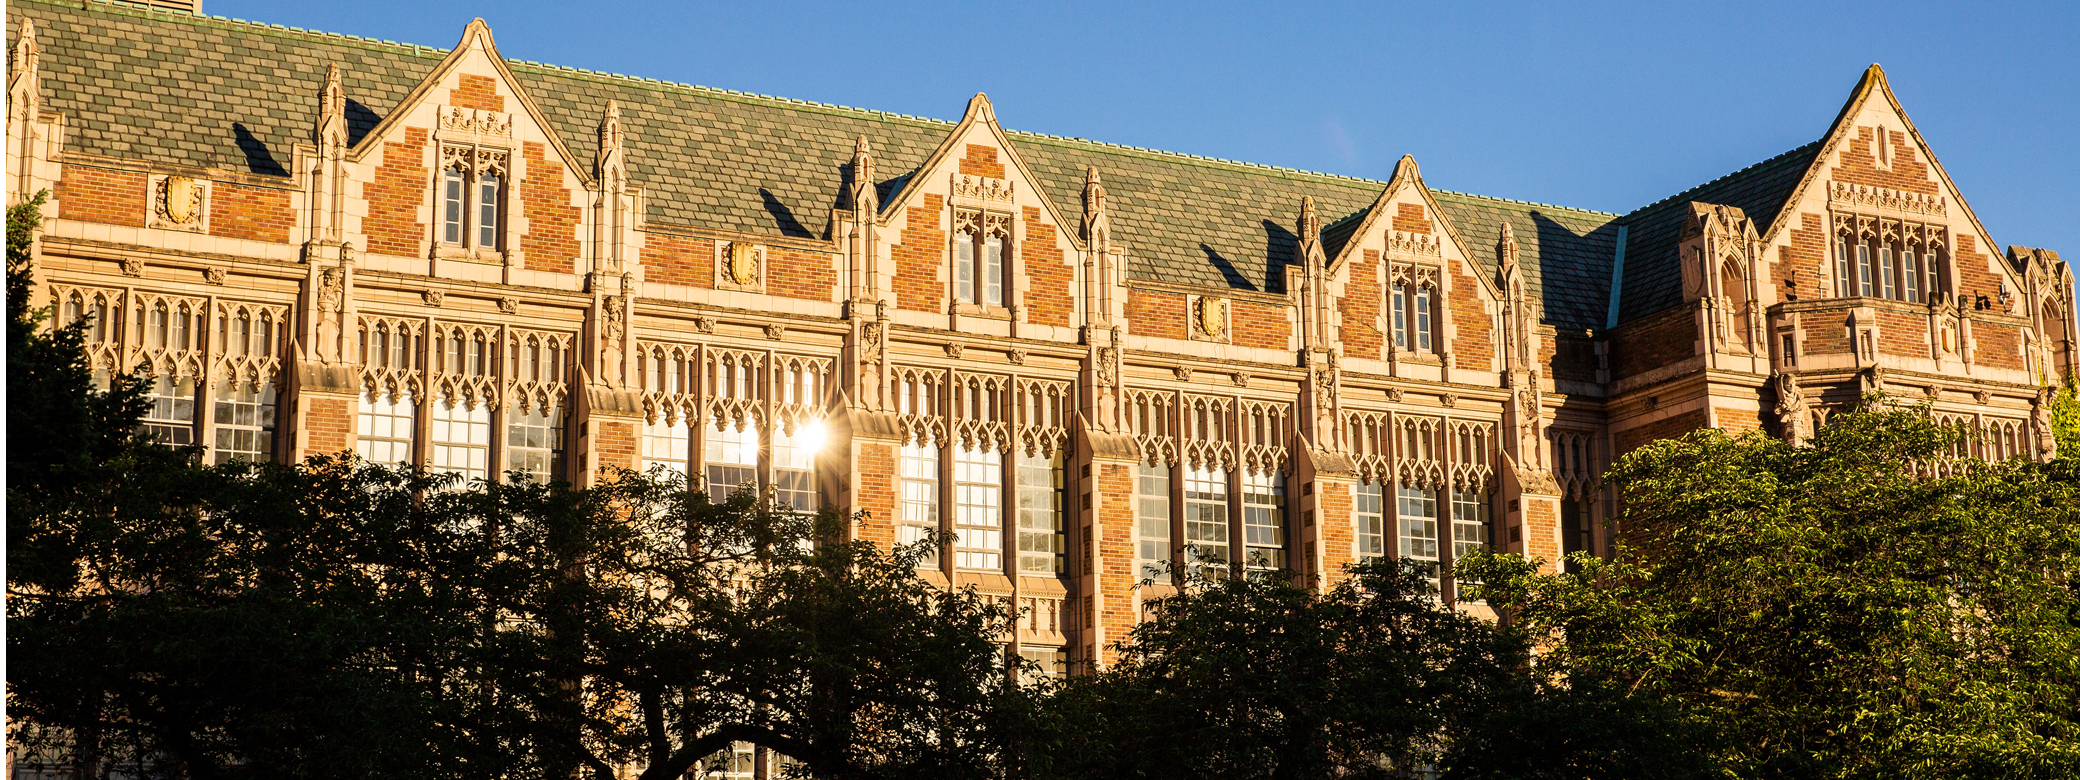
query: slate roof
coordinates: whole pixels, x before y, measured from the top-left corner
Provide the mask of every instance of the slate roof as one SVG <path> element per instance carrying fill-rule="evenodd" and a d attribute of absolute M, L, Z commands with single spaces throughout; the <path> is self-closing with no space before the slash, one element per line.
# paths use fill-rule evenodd
<path fill-rule="evenodd" d="M 1662 311 L 1681 303 L 1680 235 L 1691 201 L 1738 207 L 1753 221 L 1758 234 L 1767 234 L 1774 219 L 1820 151 L 1823 141 L 1815 141 L 1626 214 L 1622 221 L 1629 226 L 1619 322 L 1625 322 Z"/>
<path fill-rule="evenodd" d="M 448 50 L 118 4 L 17 0 L 9 6 L 9 35 L 24 15 L 39 22 L 45 106 L 67 114 L 69 150 L 286 177 L 293 144 L 308 142 L 326 64 L 341 64 L 352 138 L 356 142 L 431 72 Z M 506 63 L 581 165 L 593 156 L 597 123 L 608 98 L 620 101 L 632 178 L 645 187 L 646 217 L 655 225 L 724 229 L 764 235 L 827 239 L 831 209 L 840 207 L 854 137 L 870 138 L 887 193 L 909 176 L 951 131 L 952 122 L 510 60 Z M 1079 219 L 1085 167 L 1098 166 L 1107 188 L 1116 242 L 1128 249 L 1130 278 L 1281 293 L 1282 267 L 1292 261 L 1301 196 L 1312 196 L 1325 223 L 1325 248 L 1333 255 L 1386 183 L 1007 130 L 1016 149 L 1067 220 Z M 1626 318 L 1669 306 L 1675 268 L 1656 269 L 1651 257 L 1671 252 L 1684 199 L 1738 204 L 1760 220 L 1774 211 L 1749 205 L 1783 198 L 1778 179 L 1797 176 L 1796 166 L 1781 157 L 1626 216 L 1432 190 L 1435 198 L 1492 277 L 1501 220 L 1512 222 L 1531 290 L 1544 304 L 1545 320 L 1559 328 L 1601 328 L 1605 318 L 1616 224 L 1635 223 L 1628 244 Z"/>

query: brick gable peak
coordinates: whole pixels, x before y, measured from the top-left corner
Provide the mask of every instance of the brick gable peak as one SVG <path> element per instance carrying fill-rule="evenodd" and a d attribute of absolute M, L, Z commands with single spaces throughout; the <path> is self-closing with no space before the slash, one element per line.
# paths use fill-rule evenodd
<path fill-rule="evenodd" d="M 1797 185 L 1792 189 L 1770 221 L 1767 233 L 1760 237 L 1765 241 L 1773 241 L 1795 221 L 1787 218 L 1800 204 L 1809 190 L 1819 184 L 1823 175 L 1832 165 L 1843 144 L 1857 137 L 1858 120 L 1872 100 L 1883 100 L 1880 111 L 1897 121 L 1915 150 L 1925 158 L 1941 192 L 1947 193 L 1967 220 L 1983 246 L 1990 248 L 1997 246 L 1911 119 L 1890 87 L 1888 77 L 1880 64 L 1874 63 L 1866 68 L 1819 144 L 1818 152 Z M 2003 263 L 1998 263 L 2011 277 L 2008 281 L 2020 283 L 2013 275 L 2014 269 Z M 1762 215 L 1750 215 L 1758 220 Z"/>
<path fill-rule="evenodd" d="M 1404 154 L 1397 163 L 1393 174 L 1372 205 L 1367 208 L 1362 219 L 1327 264 L 1327 274 L 1332 278 L 1355 258 L 1360 256 L 1370 237 L 1378 231 L 1390 229 L 1395 216 L 1395 206 L 1405 194 L 1419 200 L 1436 236 L 1442 258 L 1458 257 L 1469 264 L 1475 277 L 1492 300 L 1500 300 L 1500 291 L 1494 278 L 1480 270 L 1481 266 L 1470 246 L 1444 210 L 1439 205 L 1423 180 L 1417 161 L 1410 155 Z"/>
<path fill-rule="evenodd" d="M 480 16 L 468 23 L 457 45 L 373 128 L 363 135 L 350 154 L 350 160 L 358 161 L 380 149 L 383 141 L 421 105 L 446 99 L 437 89 L 474 57 L 482 57 L 495 72 L 495 81 L 520 104 L 519 110 L 509 112 L 525 116 L 547 139 L 555 157 L 579 179 L 585 189 L 596 192 L 599 188 L 593 166 L 579 164 L 568 143 L 558 132 L 557 128 L 508 67 L 506 59 L 498 52 L 489 24 Z"/>
<path fill-rule="evenodd" d="M 934 175 L 950 162 L 957 164 L 966 156 L 974 132 L 982 132 L 991 141 L 1006 178 L 1016 177 L 1027 183 L 1019 198 L 1022 205 L 1032 205 L 1035 200 L 1047 213 L 1053 224 L 1059 227 L 1074 251 L 1083 253 L 1088 247 L 1082 231 L 1070 228 L 1082 224 L 1082 219 L 1070 220 L 1042 185 L 1043 180 L 1025 162 L 1007 133 L 998 122 L 992 104 L 985 93 L 979 92 L 969 100 L 963 115 L 924 162 L 908 173 L 880 204 L 877 223 L 881 227 L 890 227 L 896 213 L 926 189 L 920 186 L 925 177 Z M 868 139 L 863 135 L 856 143 L 856 149 L 867 149 Z"/>

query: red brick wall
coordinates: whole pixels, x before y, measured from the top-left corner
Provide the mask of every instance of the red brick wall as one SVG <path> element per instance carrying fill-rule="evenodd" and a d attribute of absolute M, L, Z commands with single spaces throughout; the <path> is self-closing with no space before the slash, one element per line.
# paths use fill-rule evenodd
<path fill-rule="evenodd" d="M 1393 219 L 1393 230 L 1408 232 L 1428 233 L 1432 232 L 1432 224 L 1426 216 L 1424 205 L 1412 203 L 1396 203 L 1397 209 Z"/>
<path fill-rule="evenodd" d="M 425 201 L 431 182 L 429 171 L 425 164 L 425 151 L 429 136 L 425 129 L 406 127 L 402 133 L 402 141 L 387 141 L 383 148 L 383 160 L 362 190 L 370 212 L 363 222 L 369 252 L 408 256 L 422 256 L 427 226 L 418 220 L 420 207 Z"/>
<path fill-rule="evenodd" d="M 1005 166 L 999 161 L 998 150 L 992 147 L 976 144 L 966 144 L 965 155 L 959 164 L 959 173 L 966 175 L 974 175 L 1000 179 L 1005 177 Z"/>
<path fill-rule="evenodd" d="M 1020 246 L 1020 260 L 1029 286 L 1024 302 L 1027 323 L 1068 327 L 1073 319 L 1074 307 L 1071 286 L 1073 282 L 1073 268 L 1064 262 L 1064 254 L 1056 239 L 1057 231 L 1054 226 L 1043 222 L 1040 208 L 1028 206 L 1023 208 L 1025 239 Z"/>
<path fill-rule="evenodd" d="M 210 212 L 210 234 L 218 236 L 288 244 L 295 219 L 288 191 L 249 187 L 231 183 L 219 182 L 213 185 Z"/>
<path fill-rule="evenodd" d="M 1453 352 L 1456 367 L 1463 370 L 1482 371 L 1493 371 L 1496 348 L 1493 321 L 1484 304 L 1485 288 L 1479 279 L 1463 272 L 1463 264 L 1452 263 L 1452 292 L 1448 304 L 1457 338 L 1446 347 Z"/>
<path fill-rule="evenodd" d="M 1129 287 L 1126 305 L 1126 315 L 1130 322 L 1133 332 L 1143 336 L 1182 339 L 1187 338 L 1185 315 L 1186 296 L 1179 294 Z"/>
<path fill-rule="evenodd" d="M 2003 323 L 1994 323 L 1983 319 L 1974 321 L 1971 326 L 1975 345 L 1972 361 L 1977 365 L 2006 369 L 2023 370 L 2026 366 L 2020 351 L 2021 328 Z"/>
<path fill-rule="evenodd" d="M 1914 150 L 1911 142 L 1898 127 L 1891 128 L 1891 170 L 1878 169 L 1875 153 L 1875 132 L 1873 127 L 1857 127 L 1839 148 L 1837 167 L 1830 173 L 1835 181 L 1886 188 L 1928 195 L 1938 194 L 1940 186 L 1933 180 L 1927 161 Z"/>
<path fill-rule="evenodd" d="M 1746 432 L 1760 430 L 1762 426 L 1757 410 L 1735 409 L 1715 407 L 1714 411 L 1720 428 L 1730 435 L 1739 435 Z"/>
<path fill-rule="evenodd" d="M 1852 352 L 1853 346 L 1849 339 L 1846 314 L 1839 310 L 1801 313 L 1802 341 L 1800 347 L 1801 355 L 1846 354 Z"/>
<path fill-rule="evenodd" d="M 526 268 L 532 270 L 572 274 L 580 248 L 577 231 L 582 210 L 571 204 L 571 193 L 565 186 L 562 163 L 546 159 L 544 145 L 532 142 L 523 143 L 523 153 L 526 164 L 526 177 L 520 184 L 522 210 L 528 221 L 528 232 L 523 238 Z"/>
<path fill-rule="evenodd" d="M 1231 319 L 1231 342 L 1239 346 L 1275 349 L 1291 349 L 1292 322 L 1290 316 L 1293 307 L 1240 300 L 1233 300 L 1230 307 Z"/>
<path fill-rule="evenodd" d="M 1772 269 L 1772 278 L 1781 300 L 1793 294 L 1802 301 L 1834 296 L 1833 290 L 1824 288 L 1818 273 L 1822 263 L 1828 259 L 1830 236 L 1827 219 L 1822 215 L 1802 211 L 1796 226 L 1788 231 L 1788 244 L 1779 248 L 1779 255 Z M 1795 286 L 1787 286 L 1787 282 L 1796 282 Z"/>
<path fill-rule="evenodd" d="M 640 261 L 644 268 L 646 281 L 709 288 L 713 287 L 714 273 L 714 241 L 659 233 L 646 233 Z"/>
<path fill-rule="evenodd" d="M 862 541 L 870 541 L 882 550 L 892 550 L 897 538 L 897 478 L 896 447 L 887 443 L 861 442 L 857 446 L 855 490 L 859 507 L 868 514 L 860 523 L 859 536 Z"/>
<path fill-rule="evenodd" d="M 1096 540 L 1087 539 L 1097 554 L 1096 568 L 1099 574 L 1099 619 L 1104 627 L 1107 646 L 1126 637 L 1126 633 L 1140 620 L 1134 605 L 1133 586 L 1137 579 L 1134 569 L 1136 557 L 1132 535 L 1134 516 L 1132 497 L 1134 478 L 1133 468 L 1130 464 L 1104 463 L 1097 465 L 1098 479 L 1096 490 L 1101 506 L 1099 511 L 1101 532 Z M 1110 664 L 1118 659 L 1117 652 L 1108 647 L 1104 651 L 1104 662 Z"/>
<path fill-rule="evenodd" d="M 831 254 L 768 246 L 766 253 L 769 272 L 766 281 L 766 291 L 771 294 L 794 298 L 822 301 L 832 301 L 837 277 Z"/>
<path fill-rule="evenodd" d="M 1383 299 L 1378 273 L 1380 255 L 1378 250 L 1365 249 L 1359 257 L 1351 262 L 1343 294 L 1338 301 L 1341 318 L 1340 336 L 1347 356 L 1379 360 L 1382 356 L 1383 338 L 1377 327 Z M 1460 325 L 1461 333 L 1465 333 L 1465 325 Z"/>
<path fill-rule="evenodd" d="M 1595 341 L 1564 336 L 1546 340 L 1551 346 L 1552 355 L 1548 359 L 1552 378 L 1558 380 L 1592 382 L 1596 380 L 1596 366 Z"/>
<path fill-rule="evenodd" d="M 1558 540 L 1558 498 L 1526 496 L 1521 498 L 1523 534 L 1526 556 L 1541 561 L 1540 570 L 1546 573 L 1557 572 L 1562 553 Z"/>
<path fill-rule="evenodd" d="M 350 451 L 349 436 L 354 429 L 356 412 L 353 398 L 309 397 L 306 402 L 305 413 L 302 423 L 304 429 L 306 449 L 298 455 L 329 454 Z"/>
<path fill-rule="evenodd" d="M 596 473 L 602 478 L 608 478 L 613 468 L 638 468 L 639 458 L 638 441 L 635 422 L 603 421 L 596 422 L 593 452 Z"/>
<path fill-rule="evenodd" d="M 1354 557 L 1355 530 L 1352 503 L 1353 484 L 1345 481 L 1321 479 L 1316 482 L 1317 501 L 1315 521 L 1321 546 L 1320 555 L 1323 567 L 1320 578 L 1323 587 L 1332 587 L 1347 577 L 1346 567 L 1353 563 Z"/>
<path fill-rule="evenodd" d="M 1696 334 L 1694 312 L 1686 306 L 1639 321 L 1616 333 L 1611 344 L 1611 379 L 1617 379 L 1632 376 L 1688 359 L 1694 355 Z"/>
<path fill-rule="evenodd" d="M 1926 358 L 1931 355 L 1928 318 L 1924 315 L 1919 316 L 1884 310 L 1877 311 L 1878 333 L 1878 351 L 1882 354 Z"/>
<path fill-rule="evenodd" d="M 1999 306 L 1999 293 L 2005 277 L 1991 264 L 2005 261 L 1977 251 L 1976 236 L 1970 233 L 1954 233 L 1953 238 L 1954 265 L 1957 269 L 1956 286 L 1953 292 L 1975 302 L 1978 296 L 1986 296 L 1994 305 Z"/>
<path fill-rule="evenodd" d="M 457 87 L 450 90 L 449 104 L 458 107 L 472 109 L 496 111 L 504 112 L 504 98 L 497 93 L 497 80 L 490 77 L 464 74 L 459 76 L 459 83 Z"/>
<path fill-rule="evenodd" d="M 897 295 L 898 309 L 945 313 L 946 280 L 941 276 L 948 261 L 945 255 L 946 232 L 939 227 L 945 200 L 937 194 L 926 193 L 916 202 L 906 207 L 906 224 L 902 233 L 902 242 L 892 249 L 897 268 L 893 286 Z"/>
<path fill-rule="evenodd" d="M 1621 456 L 1649 442 L 1660 439 L 1677 437 L 1692 431 L 1707 427 L 1705 412 L 1701 410 L 1680 414 L 1635 427 L 1615 432 L 1614 437 L 1617 454 Z"/>
<path fill-rule="evenodd" d="M 59 200 L 59 217 L 63 219 L 142 227 L 146 219 L 147 177 L 144 173 L 64 165 L 54 193 Z"/>

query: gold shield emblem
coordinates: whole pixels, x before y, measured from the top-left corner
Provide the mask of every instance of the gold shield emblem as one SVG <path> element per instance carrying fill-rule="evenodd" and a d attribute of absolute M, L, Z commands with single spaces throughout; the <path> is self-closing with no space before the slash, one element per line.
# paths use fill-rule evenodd
<path fill-rule="evenodd" d="M 751 245 L 740 243 L 731 243 L 727 271 L 731 280 L 738 285 L 750 285 L 756 281 L 758 272 L 756 256 Z"/>
<path fill-rule="evenodd" d="M 1201 332 L 1210 338 L 1220 338 L 1225 332 L 1227 303 L 1225 299 L 1213 298 L 1201 298 L 1199 301 L 1198 316 Z"/>
<path fill-rule="evenodd" d="M 165 198 L 164 211 L 168 220 L 176 224 L 186 224 L 192 221 L 196 215 L 196 208 L 199 192 L 198 184 L 191 178 L 179 176 L 171 176 L 166 179 L 164 186 Z"/>

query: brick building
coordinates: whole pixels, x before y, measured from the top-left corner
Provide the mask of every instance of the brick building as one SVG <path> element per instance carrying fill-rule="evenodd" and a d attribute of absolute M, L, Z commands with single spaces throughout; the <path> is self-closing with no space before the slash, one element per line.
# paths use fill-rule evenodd
<path fill-rule="evenodd" d="M 2049 250 L 1995 247 L 1873 66 L 1817 141 L 1624 215 L 1432 190 L 1409 157 L 1385 183 L 1006 130 L 980 94 L 956 123 L 504 59 L 479 21 L 448 51 L 117 4 L 18 0 L 9 8 L 9 202 L 49 189 L 36 282 L 63 320 L 90 317 L 94 366 L 155 376 L 152 429 L 208 448 L 208 457 L 286 460 L 339 450 L 498 480 L 511 470 L 590 484 L 621 468 L 667 467 L 717 488 L 752 483 L 796 504 L 861 512 L 850 532 L 884 544 L 947 533 L 925 576 L 1006 596 L 1027 609 L 1017 649 L 1039 661 L 1103 660 L 1150 596 L 1171 588 L 1145 575 L 1186 549 L 1331 579 L 1355 558 L 1392 553 L 1441 562 L 1480 544 L 1556 560 L 1571 550 L 1604 550 L 1613 500 L 1595 478 L 1616 454 L 1703 426 L 1803 437 L 1870 389 L 1927 400 L 1933 413 L 1982 431 L 1974 456 L 2050 457 L 2046 394 L 2077 365 L 2071 271 Z"/>

